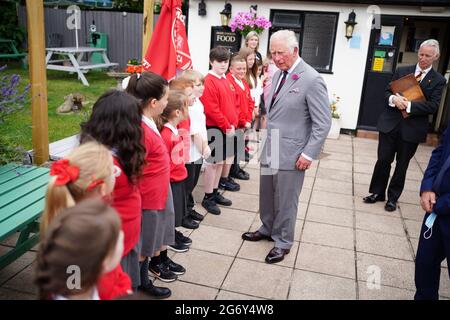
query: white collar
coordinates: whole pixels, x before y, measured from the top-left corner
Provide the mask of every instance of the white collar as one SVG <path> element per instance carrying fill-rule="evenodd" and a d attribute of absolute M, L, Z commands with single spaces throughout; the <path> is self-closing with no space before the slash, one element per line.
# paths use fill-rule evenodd
<path fill-rule="evenodd" d="M 142 121 L 150 128 L 156 133 L 160 136 L 161 136 L 155 123 L 153 119 L 149 118 L 144 115 L 142 115 Z"/>
<path fill-rule="evenodd" d="M 226 75 L 224 74 L 221 76 L 220 76 L 212 70 L 211 69 L 208 73 L 214 76 L 219 79 L 225 78 L 226 80 Z"/>
<path fill-rule="evenodd" d="M 175 135 L 178 135 L 178 129 L 171 124 L 167 122 L 167 123 L 164 124 L 164 127 L 166 127 L 170 129 Z"/>
<path fill-rule="evenodd" d="M 287 74 L 291 74 L 297 66 L 301 61 L 302 60 L 299 56 L 297 59 L 291 67 L 287 72 L 289 73 Z"/>
<path fill-rule="evenodd" d="M 425 76 L 432 68 L 432 65 L 426 69 L 424 70 L 422 70 L 419 66 L 419 64 L 416 65 L 415 74 L 416 74 L 420 72 L 421 70 Z"/>
<path fill-rule="evenodd" d="M 233 74 L 232 76 L 236 82 L 241 88 L 242 89 L 244 90 L 245 88 L 242 80 L 237 79 Z"/>
<path fill-rule="evenodd" d="M 97 288 L 98 287 L 95 287 L 92 294 L 91 300 L 100 300 L 99 294 Z M 61 295 L 55 295 L 54 298 L 54 300 L 68 300 L 70 299 L 66 297 Z"/>

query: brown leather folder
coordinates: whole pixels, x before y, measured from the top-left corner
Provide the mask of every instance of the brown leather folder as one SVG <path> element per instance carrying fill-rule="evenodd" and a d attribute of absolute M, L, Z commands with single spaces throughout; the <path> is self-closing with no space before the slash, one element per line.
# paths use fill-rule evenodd
<path fill-rule="evenodd" d="M 398 94 L 397 93 L 406 98 L 410 101 L 418 101 L 422 102 L 427 100 L 426 99 L 420 86 L 415 77 L 413 73 L 412 73 L 403 77 L 391 82 L 390 85 L 391 90 L 394 94 Z M 402 110 L 402 115 L 404 118 L 408 117 L 408 113 L 404 110 Z"/>

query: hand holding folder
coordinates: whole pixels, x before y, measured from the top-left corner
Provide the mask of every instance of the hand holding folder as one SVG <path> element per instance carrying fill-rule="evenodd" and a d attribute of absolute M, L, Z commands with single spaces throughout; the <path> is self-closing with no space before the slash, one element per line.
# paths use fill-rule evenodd
<path fill-rule="evenodd" d="M 390 83 L 390 89 L 394 94 L 398 94 L 406 98 L 410 101 L 422 101 L 420 102 L 426 101 L 426 99 L 419 84 L 412 73 Z M 408 117 L 408 113 L 404 110 L 401 110 L 403 118 Z"/>

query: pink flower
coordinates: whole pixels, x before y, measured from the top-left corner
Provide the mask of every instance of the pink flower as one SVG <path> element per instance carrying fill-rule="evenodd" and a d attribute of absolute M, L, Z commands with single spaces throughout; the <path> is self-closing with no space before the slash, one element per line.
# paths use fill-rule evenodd
<path fill-rule="evenodd" d="M 294 74 L 290 77 L 293 78 L 291 79 L 295 81 L 299 79 L 301 77 L 297 74 Z"/>

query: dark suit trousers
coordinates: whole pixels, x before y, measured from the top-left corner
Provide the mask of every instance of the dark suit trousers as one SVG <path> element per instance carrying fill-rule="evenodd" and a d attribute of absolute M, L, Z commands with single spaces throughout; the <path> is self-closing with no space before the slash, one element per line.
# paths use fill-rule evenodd
<path fill-rule="evenodd" d="M 192 193 L 196 186 L 198 182 L 201 171 L 202 164 L 201 162 L 199 163 L 186 163 L 185 166 L 187 170 L 188 174 L 188 176 L 186 180 L 185 179 L 186 191 L 186 197 L 187 213 L 190 213 L 193 209 L 195 205 L 195 202 Z"/>
<path fill-rule="evenodd" d="M 399 126 L 397 126 L 394 130 L 388 133 L 379 132 L 378 157 L 373 173 L 370 185 L 369 192 L 384 195 L 386 194 L 386 190 L 388 183 L 392 163 L 395 157 L 396 161 L 395 169 L 387 191 L 388 200 L 397 201 L 403 190 L 405 182 L 407 170 L 411 159 L 414 155 L 418 147 L 418 143 L 405 142 L 401 137 Z"/>
<path fill-rule="evenodd" d="M 417 300 L 437 300 L 439 297 L 438 293 L 441 273 L 441 264 L 444 259 L 447 258 L 447 265 L 450 271 L 449 261 L 450 257 L 450 216 L 443 215 L 437 217 L 432 228 L 432 232 L 428 231 L 428 229 L 423 222 L 421 230 L 415 265 L 415 277 L 416 291 L 414 299 Z M 424 233 L 426 232 L 427 237 L 432 236 L 428 239 L 424 239 Z M 424 219 L 424 223 L 429 215 L 427 212 Z"/>

